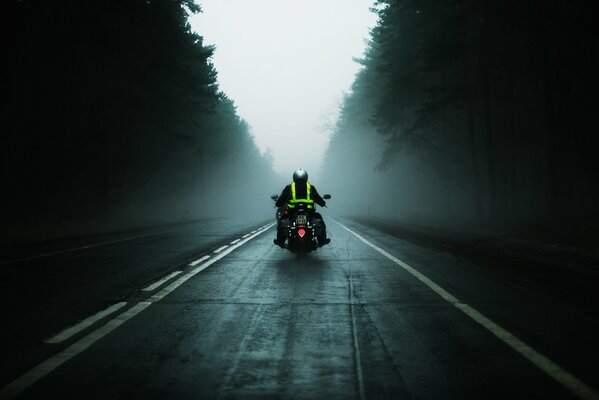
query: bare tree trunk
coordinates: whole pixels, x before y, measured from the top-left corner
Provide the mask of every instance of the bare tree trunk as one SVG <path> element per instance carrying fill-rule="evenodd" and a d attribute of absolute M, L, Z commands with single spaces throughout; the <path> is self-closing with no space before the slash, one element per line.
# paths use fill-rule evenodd
<path fill-rule="evenodd" d="M 469 79 L 470 74 L 468 72 L 470 71 L 468 59 L 468 40 L 464 4 L 463 0 L 460 3 L 462 47 L 461 61 L 462 65 L 462 77 L 465 90 L 465 95 L 464 102 L 467 114 L 468 124 L 468 142 L 470 157 L 470 162 L 472 169 L 472 175 L 474 191 L 475 211 L 475 217 L 479 222 L 483 215 L 482 194 L 482 183 L 480 171 L 480 163 L 474 123 L 475 119 L 475 109 L 474 96 L 472 88 L 472 84 Z"/>
<path fill-rule="evenodd" d="M 563 25 L 563 15 L 547 15 L 553 10 L 548 10 L 548 2 L 540 0 L 539 4 L 540 24 L 540 35 L 543 52 L 543 77 L 545 92 L 546 129 L 548 141 L 549 157 L 548 162 L 549 178 L 550 216 L 555 230 L 559 230 L 562 223 L 564 199 L 568 194 L 564 193 L 564 179 L 571 180 L 567 172 L 570 167 L 568 160 L 562 155 L 570 150 L 567 140 L 568 134 L 565 135 L 563 109 L 566 95 L 564 70 L 562 56 L 565 47 Z M 560 14 L 565 10 L 559 10 Z"/>
<path fill-rule="evenodd" d="M 514 29 L 513 20 L 514 16 L 513 9 L 513 0 L 506 0 L 506 7 L 505 20 L 507 24 L 506 30 L 507 36 L 506 40 L 507 44 L 505 59 L 506 63 L 505 106 L 505 127 L 506 131 L 505 156 L 506 160 L 505 177 L 505 201 L 506 222 L 511 226 L 517 218 L 516 209 L 517 199 L 515 157 L 516 146 L 515 133 L 515 91 L 514 62 L 515 58 L 514 51 Z"/>
<path fill-rule="evenodd" d="M 191 186 L 191 189 L 189 205 L 189 211 L 191 216 L 195 216 L 194 210 L 202 204 L 203 194 L 204 180 L 203 153 L 201 145 L 202 144 L 196 143 L 197 147 L 195 151 L 196 155 L 194 162 Z M 200 189 L 198 197 L 198 185 Z"/>
<path fill-rule="evenodd" d="M 482 57 L 481 64 L 481 72 L 483 95 L 483 120 L 485 131 L 485 142 L 489 197 L 489 220 L 493 225 L 497 220 L 498 207 L 497 190 L 497 180 L 495 163 L 494 144 L 491 100 L 492 102 L 491 65 L 491 51 L 490 12 L 490 6 L 491 0 L 486 0 L 484 5 L 483 22 L 483 34 L 481 42 L 482 47 L 481 52 Z"/>

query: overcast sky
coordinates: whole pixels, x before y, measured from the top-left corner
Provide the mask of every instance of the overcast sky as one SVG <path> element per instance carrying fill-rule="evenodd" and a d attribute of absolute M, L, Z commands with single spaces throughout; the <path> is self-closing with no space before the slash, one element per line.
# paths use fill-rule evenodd
<path fill-rule="evenodd" d="M 336 120 L 338 108 L 344 91 L 348 90 L 359 67 L 351 58 L 363 55 L 371 27 L 376 23 L 376 15 L 368 10 L 373 0 L 198 0 L 204 12 L 190 18 L 190 22 L 194 30 L 204 37 L 205 43 L 217 45 L 213 61 L 219 74 L 220 87 L 236 103 L 239 115 L 251 125 L 255 140 L 261 151 L 272 150 L 275 170 L 285 175 L 300 167 L 316 173 L 328 141 L 331 125 Z"/>

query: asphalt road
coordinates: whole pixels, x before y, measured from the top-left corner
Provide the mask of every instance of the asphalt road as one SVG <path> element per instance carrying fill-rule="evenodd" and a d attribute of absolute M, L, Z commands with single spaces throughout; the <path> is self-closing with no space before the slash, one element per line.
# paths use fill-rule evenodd
<path fill-rule="evenodd" d="M 273 245 L 274 231 L 267 221 L 232 222 L 216 220 L 114 240 L 100 246 L 58 249 L 56 254 L 21 255 L 2 265 L 2 296 L 4 319 L 1 347 L 2 361 L 2 398 L 56 398 L 233 399 L 237 398 L 354 399 L 597 399 L 599 386 L 599 324 L 595 316 L 589 315 L 545 291 L 531 290 L 502 277 L 502 273 L 452 253 L 421 246 L 348 219 L 340 219 L 343 226 L 328 218 L 330 244 L 302 258 Z M 78 332 L 64 330 L 95 315 L 98 320 L 92 320 Z"/>

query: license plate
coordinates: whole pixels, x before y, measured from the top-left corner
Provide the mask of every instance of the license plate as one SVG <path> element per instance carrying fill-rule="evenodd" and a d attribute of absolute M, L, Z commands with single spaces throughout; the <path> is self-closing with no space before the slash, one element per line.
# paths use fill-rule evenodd
<path fill-rule="evenodd" d="M 307 216 L 305 215 L 298 215 L 296 221 L 297 224 L 301 224 L 303 225 L 307 224 Z"/>

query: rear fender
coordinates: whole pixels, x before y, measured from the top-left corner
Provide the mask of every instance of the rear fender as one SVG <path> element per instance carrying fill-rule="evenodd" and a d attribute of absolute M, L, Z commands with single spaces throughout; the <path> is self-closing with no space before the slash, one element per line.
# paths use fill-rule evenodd
<path fill-rule="evenodd" d="M 300 253 L 304 253 L 309 252 L 317 248 L 317 244 L 315 238 L 314 232 L 314 228 L 310 226 L 306 226 L 302 227 L 306 230 L 306 234 L 303 238 L 298 235 L 297 230 L 299 228 L 294 226 L 289 229 L 288 243 L 288 247 L 291 251 Z"/>

